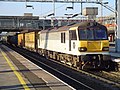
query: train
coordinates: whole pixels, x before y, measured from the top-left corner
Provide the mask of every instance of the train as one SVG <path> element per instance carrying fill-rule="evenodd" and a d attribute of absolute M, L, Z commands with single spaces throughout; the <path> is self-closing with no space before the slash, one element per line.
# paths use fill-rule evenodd
<path fill-rule="evenodd" d="M 35 30 L 23 32 L 18 34 L 17 37 L 17 45 L 20 47 L 28 49 L 28 50 L 36 52 L 43 56 L 47 58 L 51 58 L 53 59 L 77 68 L 80 69 L 98 68 L 102 68 L 106 69 L 110 68 L 111 57 L 109 53 L 109 44 L 107 28 L 103 25 L 97 22 L 93 21 L 88 21 L 84 22 L 74 24 L 58 27 L 56 27 L 44 30 Z"/>
<path fill-rule="evenodd" d="M 6 38 L 7 42 L 9 42 L 9 44 L 16 46 L 18 45 L 18 35 L 16 33 L 15 35 L 9 36 L 7 36 L 7 40 Z"/>

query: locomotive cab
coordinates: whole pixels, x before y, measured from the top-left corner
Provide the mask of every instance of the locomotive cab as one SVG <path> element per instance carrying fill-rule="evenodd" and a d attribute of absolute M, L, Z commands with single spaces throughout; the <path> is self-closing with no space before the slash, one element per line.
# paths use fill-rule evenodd
<path fill-rule="evenodd" d="M 82 68 L 83 68 L 87 66 L 89 63 L 91 67 L 92 65 L 94 68 L 99 67 L 109 68 L 109 64 L 108 64 L 111 58 L 109 54 L 109 42 L 108 38 L 107 31 L 106 27 L 95 22 L 87 22 L 89 23 L 82 24 L 79 26 L 78 27 L 76 30 L 76 34 L 78 35 L 74 36 L 74 40 L 75 38 L 78 42 L 78 48 L 79 64 L 81 61 L 82 66 L 81 64 Z"/>
<path fill-rule="evenodd" d="M 84 51 L 91 52 L 96 52 L 109 51 L 109 40 L 108 42 L 107 34 L 105 29 L 101 29 L 97 27 L 98 28 L 93 27 L 95 28 L 89 28 L 81 30 L 80 28 L 78 31 L 80 43 L 79 51 L 84 52 Z"/>

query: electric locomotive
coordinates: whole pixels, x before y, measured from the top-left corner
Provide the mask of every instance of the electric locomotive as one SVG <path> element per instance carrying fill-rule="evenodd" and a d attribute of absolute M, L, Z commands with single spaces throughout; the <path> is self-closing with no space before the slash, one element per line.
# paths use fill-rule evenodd
<path fill-rule="evenodd" d="M 48 58 L 52 58 L 56 60 L 58 60 L 62 62 L 70 65 L 81 69 L 90 68 L 109 68 L 110 64 L 111 57 L 109 54 L 109 42 L 107 33 L 107 29 L 105 26 L 98 23 L 94 21 L 86 21 L 88 22 L 83 22 L 76 24 L 67 26 L 52 28 L 54 29 L 43 30 L 38 32 L 37 47 L 37 51 L 42 55 Z"/>

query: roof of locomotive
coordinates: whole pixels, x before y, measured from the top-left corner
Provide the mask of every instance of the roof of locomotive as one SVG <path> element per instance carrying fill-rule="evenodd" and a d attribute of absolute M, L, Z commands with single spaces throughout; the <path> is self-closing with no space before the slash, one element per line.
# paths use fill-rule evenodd
<path fill-rule="evenodd" d="M 99 26 L 103 26 L 103 25 L 97 22 L 93 21 L 87 21 L 79 23 L 78 23 L 71 26 L 72 27 L 77 27 L 82 28 L 86 27 Z"/>
<path fill-rule="evenodd" d="M 86 28 L 95 26 L 106 27 L 104 26 L 103 25 L 98 23 L 99 22 L 91 21 L 86 21 L 84 22 L 78 23 L 71 25 L 66 26 L 56 27 L 50 29 L 44 30 L 39 31 L 42 32 L 52 32 L 65 31 L 71 30 L 73 28 Z"/>
<path fill-rule="evenodd" d="M 44 30 L 39 31 L 42 32 L 44 33 L 45 32 L 56 32 L 61 31 L 65 31 L 69 30 L 70 26 L 62 26 L 60 27 L 56 27 Z"/>

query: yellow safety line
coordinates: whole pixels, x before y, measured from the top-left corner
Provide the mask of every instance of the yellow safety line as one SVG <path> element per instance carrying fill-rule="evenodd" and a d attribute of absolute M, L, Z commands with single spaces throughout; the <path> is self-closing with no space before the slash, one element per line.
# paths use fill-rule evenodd
<path fill-rule="evenodd" d="M 25 82 L 19 72 L 17 72 L 17 71 L 10 61 L 6 56 L 4 52 L 0 49 L 2 54 L 10 67 L 13 71 L 14 73 L 17 77 L 20 82 L 24 88 L 26 90 L 30 90 L 30 89 Z"/>

